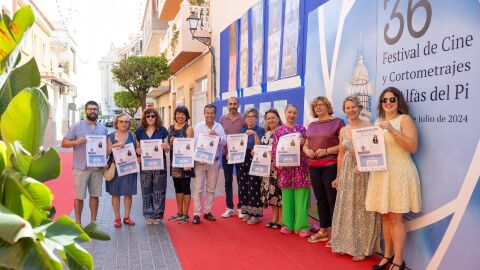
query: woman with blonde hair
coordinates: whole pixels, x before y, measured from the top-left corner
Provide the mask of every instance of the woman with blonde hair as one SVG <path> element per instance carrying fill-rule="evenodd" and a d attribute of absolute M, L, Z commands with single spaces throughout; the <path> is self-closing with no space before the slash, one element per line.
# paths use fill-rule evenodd
<path fill-rule="evenodd" d="M 340 130 L 339 143 L 339 150 L 337 166 L 337 178 L 332 182 L 332 186 L 337 189 L 336 201 L 332 220 L 331 241 L 331 247 L 333 252 L 341 254 L 348 254 L 352 256 L 354 261 L 359 261 L 372 254 L 379 245 L 381 226 L 380 216 L 374 212 L 365 211 L 365 200 L 368 182 L 368 172 L 357 172 L 357 163 L 352 141 L 352 129 L 361 128 L 371 126 L 371 122 L 358 118 L 363 106 L 358 98 L 354 96 L 349 96 L 343 102 L 343 110 L 348 119 L 349 124 Z"/>
<path fill-rule="evenodd" d="M 130 214 L 132 205 L 132 196 L 137 194 L 137 173 L 133 173 L 122 176 L 118 176 L 117 170 L 113 179 L 106 182 L 106 190 L 112 197 L 112 204 L 114 211 L 115 218 L 114 227 L 119 229 L 122 225 L 120 214 L 120 197 L 124 195 L 124 208 L 125 212 L 123 220 L 123 223 L 130 226 L 134 226 L 135 222 L 130 218 Z M 130 117 L 125 114 L 120 114 L 115 118 L 114 123 L 115 131 L 108 135 L 107 140 L 107 155 L 110 156 L 109 162 L 114 162 L 113 150 L 115 148 L 122 148 L 127 144 L 132 143 L 135 147 L 135 141 L 134 134 L 129 131 L 130 125 Z"/>
<path fill-rule="evenodd" d="M 311 236 L 308 240 L 308 242 L 329 241 L 328 228 L 331 228 L 333 214 L 335 205 L 336 191 L 332 186 L 332 182 L 337 176 L 337 158 L 339 147 L 339 135 L 340 129 L 346 125 L 342 119 L 333 116 L 333 108 L 330 102 L 326 97 L 321 96 L 314 99 L 311 103 L 311 111 L 316 120 L 309 124 L 306 134 L 307 138 L 302 150 L 308 158 L 309 169 L 312 186 L 317 203 L 317 209 L 320 222 L 320 229 L 317 234 Z M 331 242 L 327 242 L 327 248 Z"/>

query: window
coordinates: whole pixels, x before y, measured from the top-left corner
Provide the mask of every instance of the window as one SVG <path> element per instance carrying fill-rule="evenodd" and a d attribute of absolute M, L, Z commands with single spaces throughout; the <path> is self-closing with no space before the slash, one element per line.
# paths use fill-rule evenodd
<path fill-rule="evenodd" d="M 195 92 L 200 93 L 208 92 L 207 91 L 207 78 L 206 76 L 196 81 L 196 87 Z"/>
<path fill-rule="evenodd" d="M 38 57 L 38 41 L 39 43 L 38 39 L 39 39 L 37 35 L 34 34 L 33 37 L 33 50 L 32 52 L 35 57 Z"/>
<path fill-rule="evenodd" d="M 24 52 L 28 53 L 29 55 L 31 52 L 31 40 L 29 32 L 27 32 L 26 34 L 25 32 L 23 47 Z"/>
<path fill-rule="evenodd" d="M 43 42 L 42 44 L 41 57 L 42 64 L 45 66 L 47 66 L 47 47 L 46 43 Z"/>
<path fill-rule="evenodd" d="M 178 87 L 177 94 L 177 98 L 184 98 L 184 87 L 180 87 L 179 89 Z"/>

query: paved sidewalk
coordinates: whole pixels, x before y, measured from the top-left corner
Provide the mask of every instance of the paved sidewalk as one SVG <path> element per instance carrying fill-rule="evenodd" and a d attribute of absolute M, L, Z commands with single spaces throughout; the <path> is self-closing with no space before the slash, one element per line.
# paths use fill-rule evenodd
<path fill-rule="evenodd" d="M 89 243 L 81 243 L 83 247 L 92 254 L 95 264 L 95 269 L 133 269 L 137 270 L 150 269 L 182 269 L 170 237 L 168 232 L 164 223 L 157 225 L 145 225 L 142 213 L 142 205 L 140 181 L 138 181 L 137 195 L 133 196 L 133 204 L 131 214 L 131 218 L 136 222 L 135 226 L 131 227 L 123 225 L 121 229 L 115 229 L 113 226 L 114 218 L 113 209 L 111 203 L 111 196 L 104 191 L 100 201 L 99 209 L 97 219 L 98 225 L 108 232 L 112 239 L 109 241 L 98 241 L 94 240 Z M 87 200 L 84 201 L 84 207 L 82 217 L 82 223 L 85 227 L 90 221 L 90 213 Z M 175 199 L 175 192 L 172 178 L 168 176 L 167 193 L 167 199 Z M 218 181 L 216 195 L 224 195 L 224 181 L 223 172 L 221 169 Z M 224 205 L 226 201 L 217 199 L 215 203 Z M 237 186 L 234 179 L 234 194 L 236 194 Z M 121 212 L 123 218 L 123 199 L 121 205 Z M 73 218 L 75 214 L 73 212 L 69 215 Z M 192 201 L 191 209 L 194 206 Z M 165 216 L 165 221 L 169 218 Z"/>

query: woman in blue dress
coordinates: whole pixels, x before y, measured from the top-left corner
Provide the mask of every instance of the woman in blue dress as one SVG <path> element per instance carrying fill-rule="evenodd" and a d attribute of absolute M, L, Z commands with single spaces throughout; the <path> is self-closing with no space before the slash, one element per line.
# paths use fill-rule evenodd
<path fill-rule="evenodd" d="M 130 226 L 134 226 L 135 222 L 130 219 L 130 215 L 132 203 L 132 195 L 136 195 L 137 191 L 137 180 L 138 176 L 137 173 L 133 173 L 122 176 L 118 176 L 118 172 L 116 170 L 115 176 L 112 180 L 106 182 L 106 190 L 112 197 L 112 205 L 114 209 L 115 218 L 114 227 L 119 229 L 122 225 L 120 214 L 120 197 L 124 195 L 124 207 L 125 211 L 123 221 L 123 223 Z M 128 115 L 124 114 L 120 114 L 115 118 L 114 125 L 116 131 L 108 135 L 107 140 L 107 153 L 110 157 L 110 161 L 114 160 L 112 149 L 117 148 L 122 148 L 127 144 L 132 143 L 135 147 L 135 139 L 133 133 L 129 131 L 130 123 L 130 119 Z"/>

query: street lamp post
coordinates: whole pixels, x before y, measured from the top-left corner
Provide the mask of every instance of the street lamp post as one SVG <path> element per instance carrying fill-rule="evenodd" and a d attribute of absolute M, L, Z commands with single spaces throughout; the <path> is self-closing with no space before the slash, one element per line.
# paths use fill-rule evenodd
<path fill-rule="evenodd" d="M 211 71 L 213 79 L 213 96 L 212 100 L 215 100 L 217 96 L 216 85 L 216 78 L 215 57 L 213 48 L 211 44 L 211 37 L 201 36 L 195 36 L 195 33 L 200 25 L 201 30 L 204 28 L 204 20 L 209 13 L 204 14 L 203 9 L 199 12 L 199 17 L 195 10 L 191 10 L 191 14 L 186 20 L 189 24 L 190 28 L 189 28 L 192 35 L 192 40 L 195 39 L 199 41 L 203 44 L 207 46 L 211 55 L 212 60 L 211 61 Z"/>

